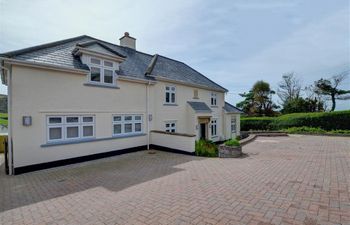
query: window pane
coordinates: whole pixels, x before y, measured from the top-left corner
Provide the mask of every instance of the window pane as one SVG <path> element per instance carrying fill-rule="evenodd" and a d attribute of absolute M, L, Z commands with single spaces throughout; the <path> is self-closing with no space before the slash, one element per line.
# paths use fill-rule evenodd
<path fill-rule="evenodd" d="M 167 129 L 169 126 L 170 128 L 170 124 L 166 124 Z"/>
<path fill-rule="evenodd" d="M 93 136 L 93 126 L 83 126 L 83 137 L 89 137 Z"/>
<path fill-rule="evenodd" d="M 49 119 L 49 123 L 52 124 L 62 123 L 62 118 L 60 117 L 50 117 Z"/>
<path fill-rule="evenodd" d="M 104 66 L 111 67 L 113 67 L 113 63 L 108 61 L 104 61 Z"/>
<path fill-rule="evenodd" d="M 175 103 L 175 93 L 172 93 L 171 96 L 171 102 L 174 103 Z"/>
<path fill-rule="evenodd" d="M 95 58 L 91 58 L 91 63 L 100 65 L 101 63 L 101 61 L 100 60 Z"/>
<path fill-rule="evenodd" d="M 125 121 L 128 121 L 132 120 L 132 116 L 125 116 Z"/>
<path fill-rule="evenodd" d="M 93 117 L 83 117 L 83 122 L 93 122 Z"/>
<path fill-rule="evenodd" d="M 170 93 L 168 92 L 166 92 L 166 101 L 165 99 L 166 103 L 168 103 L 170 102 Z"/>
<path fill-rule="evenodd" d="M 135 116 L 135 120 L 139 120 L 137 121 L 141 120 L 141 116 Z"/>
<path fill-rule="evenodd" d="M 116 124 L 113 126 L 113 130 L 114 134 L 121 134 L 121 124 Z"/>
<path fill-rule="evenodd" d="M 171 129 L 171 132 L 175 133 L 175 129 Z"/>
<path fill-rule="evenodd" d="M 67 138 L 75 138 L 79 137 L 79 127 L 67 127 Z"/>
<path fill-rule="evenodd" d="M 100 69 L 95 67 L 91 67 L 91 81 L 100 82 L 101 80 L 101 74 Z"/>
<path fill-rule="evenodd" d="M 166 90 L 170 90 L 170 87 L 166 87 Z"/>
<path fill-rule="evenodd" d="M 113 83 L 113 71 L 109 70 L 104 70 L 104 83 Z"/>
<path fill-rule="evenodd" d="M 131 123 L 129 124 L 125 124 L 124 128 L 124 132 L 127 133 L 131 133 L 132 131 L 132 124 Z"/>
<path fill-rule="evenodd" d="M 115 121 L 121 121 L 121 116 L 114 116 L 113 119 Z"/>
<path fill-rule="evenodd" d="M 55 128 L 57 127 L 53 128 L 49 128 L 49 140 L 57 140 L 62 139 L 62 128 L 60 127 Z"/>
<path fill-rule="evenodd" d="M 175 87 L 171 87 L 171 90 L 174 91 L 175 91 Z"/>
<path fill-rule="evenodd" d="M 141 132 L 141 123 L 135 123 L 135 132 Z"/>
<path fill-rule="evenodd" d="M 69 123 L 78 123 L 79 121 L 79 117 L 66 117 L 66 122 Z"/>

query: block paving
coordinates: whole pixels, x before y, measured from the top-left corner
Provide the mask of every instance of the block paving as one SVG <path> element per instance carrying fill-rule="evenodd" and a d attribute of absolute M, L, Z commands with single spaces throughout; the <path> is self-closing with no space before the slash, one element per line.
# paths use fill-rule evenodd
<path fill-rule="evenodd" d="M 259 137 L 253 142 L 243 147 L 244 157 L 236 159 L 207 158 L 157 151 L 153 154 L 143 151 L 87 162 L 13 176 L 4 175 L 3 155 L 0 158 L 0 224 L 31 224 L 35 225 L 80 224 L 89 225 L 132 224 L 233 224 L 278 225 L 282 224 L 319 225 L 350 225 L 350 138 L 340 137 L 306 136 L 294 135 L 287 137 Z"/>

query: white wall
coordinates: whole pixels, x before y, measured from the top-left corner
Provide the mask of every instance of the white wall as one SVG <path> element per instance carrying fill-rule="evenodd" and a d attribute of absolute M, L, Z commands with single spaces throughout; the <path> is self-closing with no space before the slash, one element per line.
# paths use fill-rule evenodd
<path fill-rule="evenodd" d="M 191 152 L 191 153 L 195 151 L 195 136 L 191 137 L 177 135 L 165 134 L 161 133 L 151 132 L 151 142 L 152 144 L 170 148 L 180 150 L 187 152 Z"/>

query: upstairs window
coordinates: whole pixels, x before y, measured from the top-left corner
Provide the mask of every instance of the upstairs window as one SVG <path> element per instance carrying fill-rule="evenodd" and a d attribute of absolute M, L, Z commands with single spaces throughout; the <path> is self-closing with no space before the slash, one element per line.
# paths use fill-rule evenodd
<path fill-rule="evenodd" d="M 193 99 L 199 99 L 198 91 L 199 90 L 195 89 L 193 91 Z"/>
<path fill-rule="evenodd" d="M 98 58 L 90 58 L 90 74 L 89 81 L 94 83 L 98 83 L 110 85 L 115 85 L 114 68 L 114 63 L 110 61 L 97 59 Z"/>
<path fill-rule="evenodd" d="M 165 91 L 165 103 L 171 104 L 175 104 L 176 102 L 176 87 L 174 86 L 166 86 Z"/>
<path fill-rule="evenodd" d="M 217 104 L 217 94 L 212 92 L 211 95 L 211 106 L 216 106 Z"/>
<path fill-rule="evenodd" d="M 165 131 L 168 132 L 175 133 L 176 131 L 176 122 L 174 121 L 168 121 L 170 122 L 166 122 L 165 125 Z"/>

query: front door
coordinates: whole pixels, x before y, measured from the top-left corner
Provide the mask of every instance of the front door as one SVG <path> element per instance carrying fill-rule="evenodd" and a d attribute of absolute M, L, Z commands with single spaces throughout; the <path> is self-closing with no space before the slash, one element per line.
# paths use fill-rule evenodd
<path fill-rule="evenodd" d="M 206 124 L 204 123 L 200 123 L 200 139 L 206 139 Z"/>

